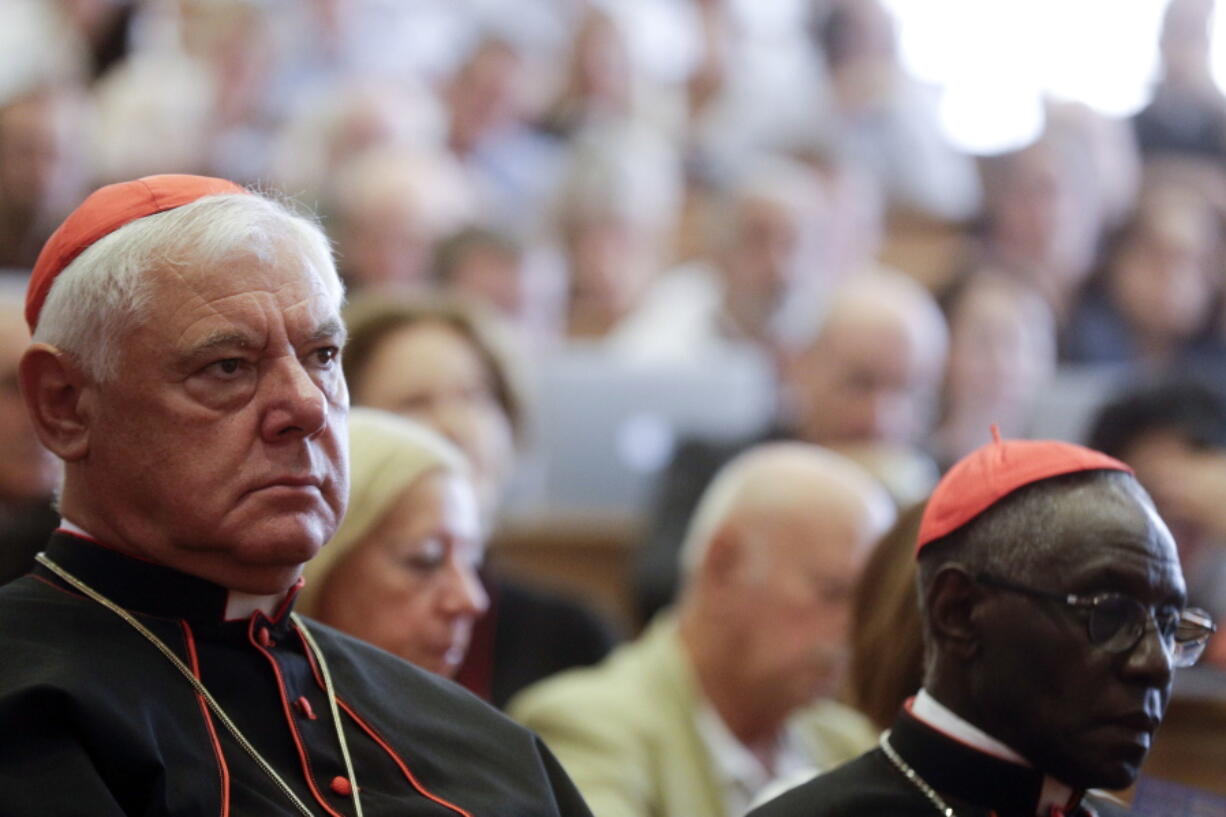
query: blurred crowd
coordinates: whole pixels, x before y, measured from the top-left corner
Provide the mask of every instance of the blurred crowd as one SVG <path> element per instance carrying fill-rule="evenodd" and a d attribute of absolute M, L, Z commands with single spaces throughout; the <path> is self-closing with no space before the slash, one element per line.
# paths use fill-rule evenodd
<path fill-rule="evenodd" d="M 466 457 L 482 531 L 480 547 L 462 557 L 475 575 L 488 533 L 516 512 L 516 477 L 548 431 L 531 418 L 553 396 L 527 390 L 558 357 L 581 348 L 615 372 L 756 367 L 770 382 L 772 412 L 750 436 L 705 437 L 684 428 L 652 472 L 648 502 L 622 510 L 633 520 L 632 631 L 672 602 L 684 572 L 677 559 L 706 486 L 726 463 L 754 444 L 799 439 L 846 456 L 882 484 L 901 512 L 923 501 L 943 469 L 988 440 L 993 423 L 1006 438 L 1059 432 L 1129 461 L 1177 533 L 1195 602 L 1226 617 L 1226 408 L 1217 390 L 1226 385 L 1226 99 L 1209 72 L 1211 0 L 1170 0 L 1160 35 L 1161 63 L 1150 104 L 1130 119 L 1112 119 L 1078 103 L 1049 102 L 1043 134 L 1031 145 L 990 158 L 959 154 L 941 135 L 936 93 L 906 73 L 890 12 L 877 0 L 772 3 L 696 0 L 5 0 L 0 13 L 0 266 L 7 270 L 0 341 L 0 513 L 8 528 L 41 539 L 55 469 L 24 424 L 13 371 L 23 343 L 19 282 L 60 220 L 98 185 L 164 172 L 213 174 L 276 193 L 317 214 L 333 242 L 350 304 L 345 368 L 353 403 L 402 414 L 442 432 Z M 613 629 L 580 604 L 539 593 L 484 568 L 444 615 L 464 620 L 463 636 L 421 659 L 503 705 L 521 687 L 571 664 L 596 662 L 614 643 Z M 912 606 L 914 511 L 886 538 L 855 601 L 867 655 Z M 883 721 L 918 684 L 918 623 L 908 652 L 886 670 L 853 661 L 853 703 Z M 557 649 L 527 669 L 500 671 L 511 653 Z M 1218 637 L 1209 656 L 1226 667 L 1226 644 Z M 620 432 L 593 425 L 592 439 Z"/>

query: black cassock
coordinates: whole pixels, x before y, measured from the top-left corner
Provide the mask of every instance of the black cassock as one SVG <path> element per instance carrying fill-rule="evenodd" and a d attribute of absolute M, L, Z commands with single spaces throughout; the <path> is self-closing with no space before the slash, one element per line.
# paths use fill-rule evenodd
<path fill-rule="evenodd" d="M 34 572 L 0 589 L 0 814 L 108 817 L 112 815 L 218 815 L 278 817 L 301 813 L 207 709 L 190 682 L 150 642 L 111 611 L 83 596 L 40 565 Z M 536 737 L 455 685 L 323 625 L 307 621 L 333 677 L 364 813 L 370 817 L 468 814 L 474 817 L 590 817 L 589 811 L 559 765 Z M 225 621 L 226 589 L 62 532 L 53 535 L 46 552 L 55 562 L 134 615 L 192 668 L 238 727 L 315 815 L 353 815 L 353 800 L 326 694 L 303 638 L 284 609 L 272 619 L 259 612 L 243 620 Z"/>
<path fill-rule="evenodd" d="M 1035 817 L 1044 778 L 1039 771 L 987 755 L 925 725 L 903 710 L 891 730 L 890 745 L 960 817 Z M 778 797 L 750 813 L 749 817 L 933 817 L 940 814 L 933 802 L 900 772 L 879 747 Z M 1067 812 L 1068 817 L 1114 817 L 1128 813 L 1123 807 L 1089 794 L 1078 805 Z"/>

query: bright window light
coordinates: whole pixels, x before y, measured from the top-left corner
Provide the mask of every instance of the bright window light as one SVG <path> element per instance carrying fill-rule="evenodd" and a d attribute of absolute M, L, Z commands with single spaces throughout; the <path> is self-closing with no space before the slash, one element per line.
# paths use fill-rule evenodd
<path fill-rule="evenodd" d="M 1167 0 L 883 0 L 897 18 L 903 63 L 914 75 L 943 89 L 941 120 L 947 135 L 957 147 L 978 154 L 996 153 L 1023 145 L 1036 138 L 1042 127 L 1042 104 L 1044 97 L 1083 102 L 1110 116 L 1131 116 L 1147 103 L 1158 66 L 1157 41 Z M 1226 85 L 1225 36 L 1215 36 L 1214 70 L 1220 85 Z M 1217 14 L 1214 34 L 1221 33 L 1226 15 Z"/>

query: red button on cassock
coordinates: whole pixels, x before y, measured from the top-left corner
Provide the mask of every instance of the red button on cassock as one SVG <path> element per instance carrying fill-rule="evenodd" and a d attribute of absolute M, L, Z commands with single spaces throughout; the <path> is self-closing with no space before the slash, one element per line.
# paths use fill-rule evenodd
<path fill-rule="evenodd" d="M 352 786 L 349 780 L 341 775 L 333 778 L 330 785 L 331 789 L 337 794 L 346 797 L 352 795 Z"/>
<path fill-rule="evenodd" d="M 267 627 L 261 627 L 257 634 L 260 645 L 266 648 L 270 648 L 276 645 L 272 638 Z"/>
<path fill-rule="evenodd" d="M 303 716 L 311 720 L 315 720 L 317 717 L 313 711 L 309 701 L 304 697 L 299 697 L 295 702 L 296 707 Z"/>

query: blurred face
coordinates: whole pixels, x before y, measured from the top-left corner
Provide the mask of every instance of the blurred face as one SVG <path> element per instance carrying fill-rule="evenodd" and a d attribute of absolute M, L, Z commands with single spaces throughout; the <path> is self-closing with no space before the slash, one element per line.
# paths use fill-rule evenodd
<path fill-rule="evenodd" d="M 738 589 L 728 605 L 729 638 L 739 647 L 747 690 L 787 711 L 836 692 L 842 680 L 848 656 L 848 633 L 852 590 L 875 537 L 880 533 L 871 523 L 867 510 L 858 501 L 837 502 L 817 497 L 810 503 L 744 523 L 747 536 L 769 539 L 770 544 L 757 546 L 744 566 Z"/>
<path fill-rule="evenodd" d="M 397 413 L 429 425 L 454 442 L 466 455 L 473 470 L 479 505 L 486 514 L 496 507 L 512 465 L 513 447 L 510 422 L 498 401 L 492 372 L 467 338 L 448 324 L 425 320 L 389 333 L 372 355 L 355 386 L 354 398 L 356 403 Z"/>
<path fill-rule="evenodd" d="M 241 257 L 218 269 L 189 268 L 156 277 L 149 309 L 153 319 L 121 336 L 118 373 L 111 381 L 88 385 L 80 399 L 92 432 L 86 457 L 68 467 L 85 481 L 86 521 L 92 532 L 97 519 L 111 528 L 95 532 L 154 561 L 244 592 L 267 594 L 284 591 L 296 580 L 301 566 L 332 536 L 344 511 L 347 482 L 345 427 L 348 399 L 338 356 L 345 335 L 336 300 L 297 253 L 281 252 L 272 263 Z"/>
<path fill-rule="evenodd" d="M 0 191 L 8 205 L 36 211 L 71 206 L 83 181 L 79 146 L 76 141 L 79 129 L 72 103 L 65 97 L 42 95 L 14 103 L 0 111 Z"/>
<path fill-rule="evenodd" d="M 1212 282 L 1210 271 L 1212 237 L 1207 223 L 1195 210 L 1168 205 L 1147 218 L 1118 253 L 1112 265 L 1109 285 L 1113 299 L 1129 321 L 1145 337 L 1177 341 L 1190 336 L 1202 328 L 1211 306 Z"/>
<path fill-rule="evenodd" d="M 1207 492 L 1189 490 L 1199 474 L 1219 467 L 1216 460 L 1220 452 L 1191 445 L 1184 435 L 1174 430 L 1156 429 L 1136 437 L 1123 454 L 1123 458 L 1135 471 L 1137 478 L 1149 493 L 1176 541 L 1182 564 L 1191 567 L 1207 546 L 1212 549 L 1212 524 L 1204 518 L 1197 503 L 1188 498 Z"/>
<path fill-rule="evenodd" d="M 779 203 L 758 199 L 742 204 L 737 242 L 728 256 L 726 275 L 730 299 L 735 304 L 752 304 L 765 321 L 779 306 L 797 274 L 800 239 L 800 232 L 797 215 Z"/>
<path fill-rule="evenodd" d="M 1002 186 L 991 199 L 992 240 L 1005 256 L 1021 263 L 1038 278 L 1033 282 L 1045 292 L 1059 293 L 1079 282 L 1089 270 L 1099 221 L 1096 204 L 1083 174 L 1071 175 L 1070 169 L 1050 150 L 1040 145 L 1032 147 L 1011 161 Z"/>
<path fill-rule="evenodd" d="M 0 502 L 46 501 L 52 496 L 59 474 L 58 462 L 40 443 L 29 420 L 19 388 L 18 363 L 30 339 L 19 308 L 13 307 L 9 309 L 0 308 Z"/>
<path fill-rule="evenodd" d="M 633 307 L 643 288 L 648 272 L 648 238 L 643 232 L 625 221 L 614 218 L 602 218 L 574 225 L 569 232 L 567 245 L 571 274 L 571 302 L 578 306 L 591 306 L 614 315 L 624 314 Z"/>
<path fill-rule="evenodd" d="M 340 257 L 345 276 L 353 286 L 424 286 L 429 261 L 430 233 L 410 202 L 401 202 L 362 209 L 345 220 L 339 231 Z"/>
<path fill-rule="evenodd" d="M 931 397 L 937 375 L 937 365 L 926 351 L 918 349 L 916 340 L 903 326 L 892 326 L 873 320 L 856 320 L 829 327 L 812 347 L 789 365 L 788 379 L 795 405 L 795 425 L 804 440 L 823 445 L 857 442 L 911 443 L 928 423 Z"/>
<path fill-rule="evenodd" d="M 459 291 L 491 305 L 509 317 L 522 320 L 527 317 L 525 269 L 521 258 L 513 254 L 483 247 L 474 247 L 459 259 L 453 272 L 453 286 Z"/>
<path fill-rule="evenodd" d="M 505 46 L 488 44 L 481 48 L 468 65 L 462 68 L 452 89 L 451 98 L 452 128 L 451 139 L 453 146 L 462 153 L 477 147 L 484 137 L 513 123 L 518 115 L 516 93 L 520 63 L 516 54 Z"/>
<path fill-rule="evenodd" d="M 1022 418 L 1036 391 L 1051 373 L 1055 364 L 1054 320 L 1046 304 L 1036 297 L 1014 292 L 1002 285 L 987 283 L 970 288 L 958 302 L 951 318 L 951 340 L 947 390 L 951 411 L 966 410 L 970 415 L 992 414 L 992 420 L 1007 428 Z"/>
<path fill-rule="evenodd" d="M 1089 642 L 1085 615 L 1057 603 L 1010 592 L 991 591 L 982 613 L 983 630 L 977 672 L 972 681 L 977 707 L 995 722 L 980 725 L 1049 774 L 1075 787 L 1124 788 L 1133 782 L 1168 703 L 1172 676 L 1170 659 L 1152 621 L 1136 646 L 1126 653 L 1111 654 Z M 1173 541 L 1157 514 L 1140 500 L 1140 491 L 1093 484 L 1058 499 L 1052 517 L 1062 547 L 1045 562 L 1041 578 L 1027 583 L 1055 592 L 1089 595 L 1101 592 L 1122 592 L 1151 607 L 1182 609 L 1186 593 Z"/>
<path fill-rule="evenodd" d="M 467 651 L 474 622 L 489 606 L 477 572 L 484 553 L 479 517 L 472 486 L 463 475 L 436 470 L 417 479 L 403 493 L 371 533 L 339 561 L 321 587 L 319 619 L 435 673 L 449 677 L 455 674 Z"/>

